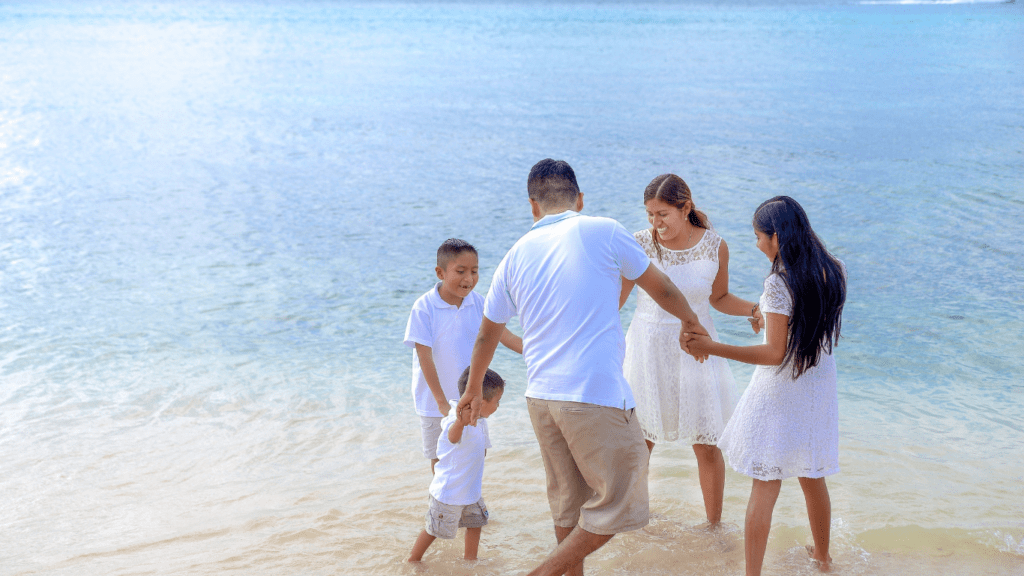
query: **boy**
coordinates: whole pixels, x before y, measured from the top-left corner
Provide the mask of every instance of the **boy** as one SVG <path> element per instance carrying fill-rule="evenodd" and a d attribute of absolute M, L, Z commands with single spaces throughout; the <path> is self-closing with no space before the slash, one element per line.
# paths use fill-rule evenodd
<path fill-rule="evenodd" d="M 457 381 L 463 369 L 469 365 L 471 353 L 483 316 L 483 297 L 473 291 L 479 279 L 478 253 L 466 240 L 448 239 L 437 249 L 437 265 L 435 270 L 439 283 L 415 302 L 410 315 L 404 341 L 407 346 L 414 348 L 413 362 L 412 389 L 416 411 L 421 421 L 423 453 L 431 462 L 432 472 L 438 460 L 436 452 L 442 418 L 450 413 L 449 400 L 458 399 Z M 518 353 L 522 353 L 522 339 L 505 329 L 500 339 L 501 343 Z"/>
<path fill-rule="evenodd" d="M 490 444 L 483 427 L 468 426 L 470 413 L 466 409 L 461 418 L 453 410 L 441 423 L 442 432 L 438 440 L 437 453 L 439 458 L 429 490 L 429 507 L 426 516 L 426 526 L 417 537 L 408 562 L 419 562 L 427 549 L 436 538 L 453 539 L 459 527 L 466 527 L 464 560 L 476 560 L 482 526 L 487 524 L 488 513 L 482 495 L 482 479 L 485 453 Z M 486 418 L 497 410 L 506 384 L 497 373 L 488 369 L 483 379 L 480 418 Z M 469 372 L 468 366 L 458 380 L 459 393 L 464 393 Z M 456 406 L 454 399 L 449 406 Z"/>

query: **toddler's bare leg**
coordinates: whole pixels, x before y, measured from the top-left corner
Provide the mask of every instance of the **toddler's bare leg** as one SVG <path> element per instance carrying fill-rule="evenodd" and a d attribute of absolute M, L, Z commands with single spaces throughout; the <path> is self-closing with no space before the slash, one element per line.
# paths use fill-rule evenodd
<path fill-rule="evenodd" d="M 429 534 L 424 530 L 421 531 L 414 545 L 408 562 L 418 562 L 422 560 L 423 555 L 425 552 L 435 539 L 435 537 Z"/>
<path fill-rule="evenodd" d="M 481 527 L 476 527 L 474 528 L 467 528 L 465 535 L 465 546 L 464 559 L 469 560 L 477 560 L 478 548 L 481 535 Z"/>
<path fill-rule="evenodd" d="M 831 568 L 831 558 L 829 554 L 830 538 L 831 508 L 830 498 L 825 479 L 821 478 L 812 479 L 806 478 L 799 478 L 800 485 L 804 493 L 814 545 L 813 547 L 808 547 L 808 551 L 813 559 L 817 561 L 819 569 L 823 572 L 829 572 Z"/>

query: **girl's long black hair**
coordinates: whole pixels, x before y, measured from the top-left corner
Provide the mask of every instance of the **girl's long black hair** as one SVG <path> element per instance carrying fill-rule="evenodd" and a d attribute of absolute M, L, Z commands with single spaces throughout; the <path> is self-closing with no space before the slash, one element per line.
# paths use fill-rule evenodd
<path fill-rule="evenodd" d="M 794 379 L 817 364 L 822 351 L 829 354 L 838 342 L 841 328 L 841 316 L 846 297 L 846 280 L 840 261 L 829 253 L 824 244 L 812 230 L 806 213 L 796 201 L 786 196 L 777 196 L 762 203 L 754 214 L 753 225 L 756 230 L 770 237 L 777 234 L 779 249 L 771 270 L 782 277 L 792 297 L 793 311 L 789 321 L 789 334 L 786 353 L 782 365 L 791 364 Z"/>

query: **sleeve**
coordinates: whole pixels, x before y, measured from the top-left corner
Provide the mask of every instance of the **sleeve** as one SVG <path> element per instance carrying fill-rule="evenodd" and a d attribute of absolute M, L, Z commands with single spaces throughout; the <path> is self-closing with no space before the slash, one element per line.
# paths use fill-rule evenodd
<path fill-rule="evenodd" d="M 764 294 L 762 300 L 763 303 L 761 307 L 762 312 L 779 314 L 787 316 L 791 316 L 793 307 L 791 295 L 787 286 L 781 276 L 777 274 L 772 274 L 764 281 Z"/>
<path fill-rule="evenodd" d="M 431 328 L 431 320 L 429 308 L 429 304 L 425 298 L 420 298 L 414 305 L 409 318 L 405 334 L 404 344 L 410 348 L 415 348 L 416 343 L 429 347 L 433 347 L 433 336 Z"/>
<path fill-rule="evenodd" d="M 620 271 L 621 276 L 631 281 L 636 279 L 646 271 L 651 262 L 649 257 L 633 235 L 627 232 L 625 228 L 618 222 L 614 222 L 611 243 L 613 252 Z"/>
<path fill-rule="evenodd" d="M 484 303 L 484 315 L 488 320 L 500 324 L 505 324 L 517 314 L 517 307 L 509 292 L 507 283 L 508 263 L 511 252 L 509 252 L 502 260 L 496 269 Z"/>
<path fill-rule="evenodd" d="M 482 419 L 478 420 L 478 427 L 483 437 L 484 448 L 489 450 L 492 446 L 489 434 L 489 426 L 486 417 Z"/>

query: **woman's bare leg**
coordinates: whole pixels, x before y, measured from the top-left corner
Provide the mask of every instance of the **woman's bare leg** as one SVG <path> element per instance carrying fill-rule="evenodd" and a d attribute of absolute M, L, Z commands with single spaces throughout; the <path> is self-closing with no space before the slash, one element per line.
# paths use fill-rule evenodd
<path fill-rule="evenodd" d="M 821 478 L 812 479 L 806 478 L 798 478 L 804 494 L 814 544 L 813 548 L 807 548 L 812 558 L 818 562 L 819 569 L 823 572 L 831 571 L 831 558 L 829 554 L 830 538 L 831 510 L 830 498 L 825 479 Z"/>
<path fill-rule="evenodd" d="M 721 520 L 723 505 L 725 477 L 725 465 L 721 450 L 715 445 L 693 444 L 693 449 L 697 458 L 699 477 L 708 522 L 712 525 L 718 524 Z"/>
<path fill-rule="evenodd" d="M 746 576 L 760 576 L 770 530 L 773 510 L 781 487 L 781 480 L 765 481 L 754 479 L 746 513 L 744 536 L 746 571 Z"/>

